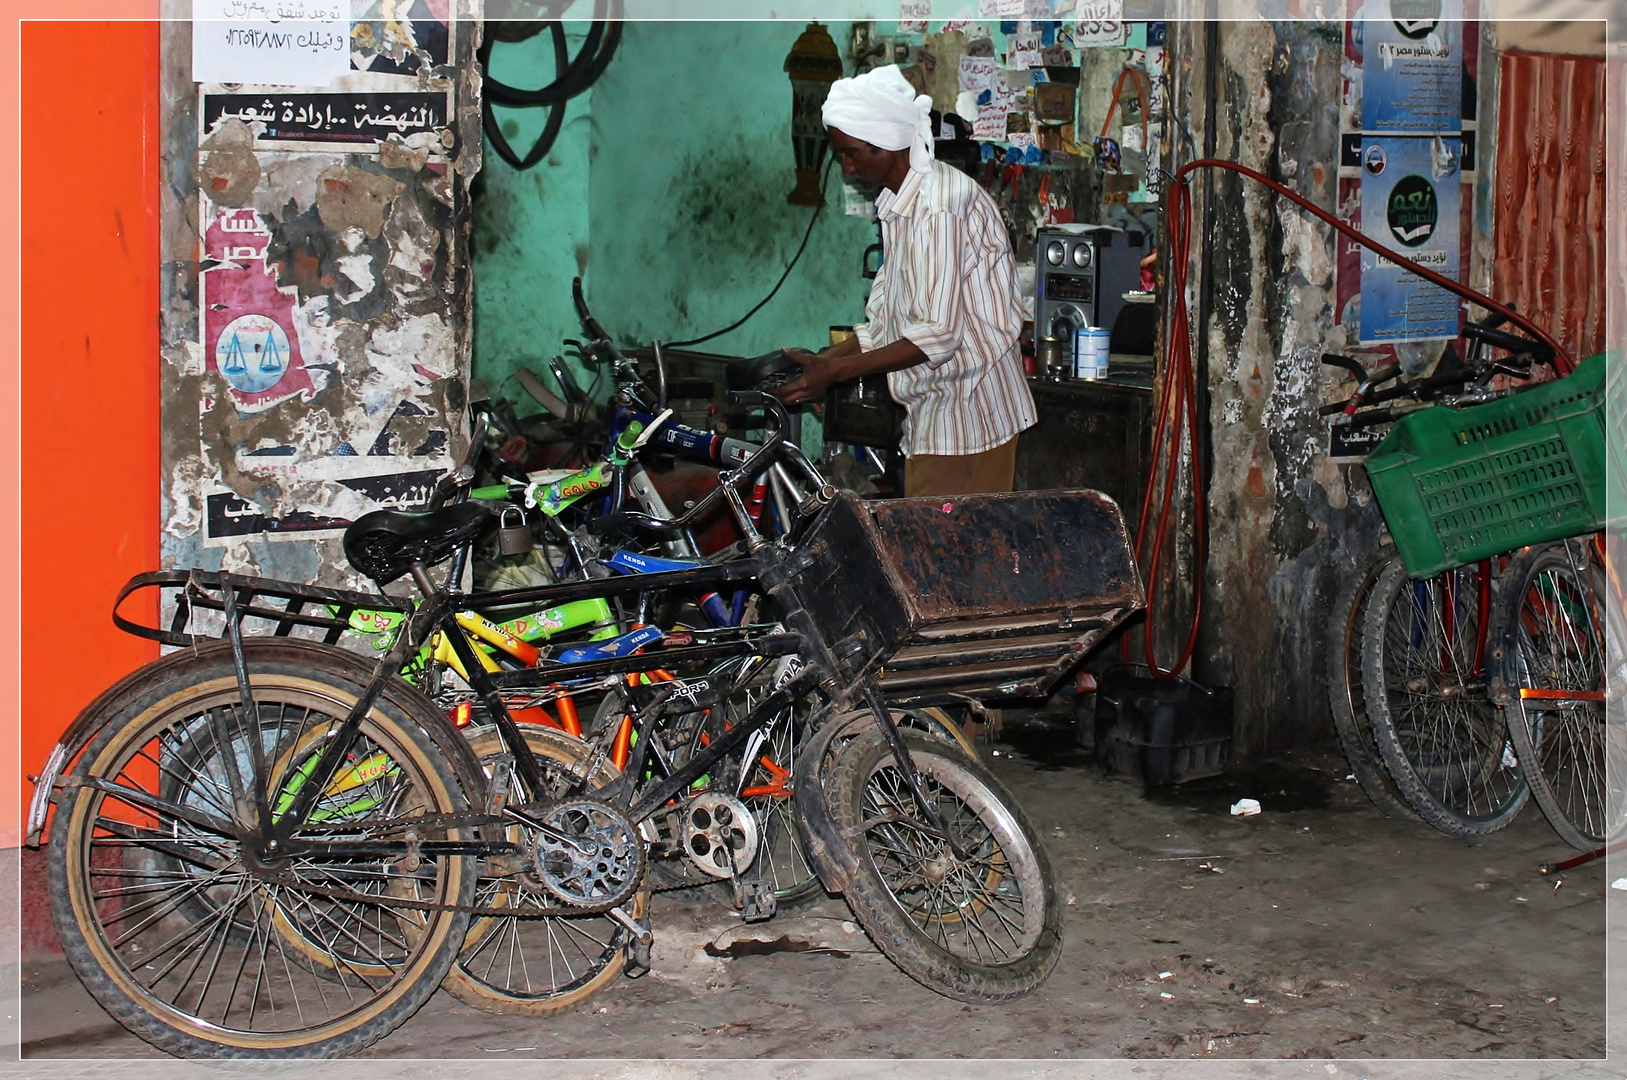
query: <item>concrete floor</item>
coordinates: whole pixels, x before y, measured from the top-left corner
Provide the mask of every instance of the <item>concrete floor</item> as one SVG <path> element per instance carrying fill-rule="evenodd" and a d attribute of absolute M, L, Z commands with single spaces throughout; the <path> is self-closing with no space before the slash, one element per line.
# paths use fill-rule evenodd
<path fill-rule="evenodd" d="M 1421 824 L 1388 820 L 1366 801 L 1336 754 L 1300 753 L 1150 799 L 1129 782 L 1103 777 L 1071 748 L 1070 733 L 1030 723 L 984 749 L 985 759 L 1020 800 L 1049 846 L 1067 902 L 1066 946 L 1059 970 L 1036 994 L 1004 1006 L 967 1006 L 935 995 L 904 976 L 872 948 L 836 899 L 748 927 L 725 908 L 657 898 L 654 971 L 641 981 L 622 980 L 585 1007 L 545 1022 L 482 1014 L 440 993 L 413 1019 L 368 1051 L 368 1057 L 503 1060 L 540 1057 L 673 1059 L 806 1058 L 1302 1058 L 1589 1059 L 1605 1055 L 1605 906 L 1625 904 L 1600 861 L 1548 881 L 1536 867 L 1568 855 L 1533 805 L 1506 831 L 1476 842 L 1449 839 Z M 60 960 L 23 966 L 22 1059 L 158 1057 L 103 1014 Z M 1259 798 L 1266 812 L 1249 820 L 1229 816 L 1228 806 L 1242 795 Z"/>

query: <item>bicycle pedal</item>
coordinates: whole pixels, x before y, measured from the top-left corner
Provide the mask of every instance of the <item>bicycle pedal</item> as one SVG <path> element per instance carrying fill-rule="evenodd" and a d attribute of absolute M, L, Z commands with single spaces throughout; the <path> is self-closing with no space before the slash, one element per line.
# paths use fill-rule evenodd
<path fill-rule="evenodd" d="M 492 759 L 489 766 L 490 774 L 485 811 L 489 814 L 499 814 L 507 801 L 513 769 L 513 758 L 511 754 L 504 753 Z"/>
<path fill-rule="evenodd" d="M 614 908 L 608 913 L 631 932 L 631 938 L 628 944 L 623 974 L 630 979 L 640 978 L 651 970 L 651 958 L 653 942 L 653 929 L 649 917 L 634 918 L 623 908 Z"/>
<path fill-rule="evenodd" d="M 773 917 L 777 911 L 777 901 L 772 883 L 765 880 L 745 880 L 734 878 L 735 904 L 745 922 L 765 921 Z"/>
<path fill-rule="evenodd" d="M 630 979 L 640 978 L 651 970 L 651 959 L 653 935 L 648 937 L 635 937 L 629 944 L 623 974 Z M 649 927 L 649 919 L 640 919 L 639 921 L 647 930 Z"/>

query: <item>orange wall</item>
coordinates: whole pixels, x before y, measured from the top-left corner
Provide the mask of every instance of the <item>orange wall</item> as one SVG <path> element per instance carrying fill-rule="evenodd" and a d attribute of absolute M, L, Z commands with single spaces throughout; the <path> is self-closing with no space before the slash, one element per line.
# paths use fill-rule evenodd
<path fill-rule="evenodd" d="M 24 22 L 21 27 L 21 565 L 21 772 L 36 774 L 60 733 L 86 703 L 114 680 L 157 655 L 156 645 L 116 631 L 108 615 L 117 590 L 132 574 L 157 567 L 160 553 L 158 330 L 159 238 L 158 27 L 152 22 Z M 25 806 L 33 787 L 20 777 L 0 780 L 12 786 L 5 807 Z M 7 813 L 0 826 L 11 845 L 22 820 Z"/>

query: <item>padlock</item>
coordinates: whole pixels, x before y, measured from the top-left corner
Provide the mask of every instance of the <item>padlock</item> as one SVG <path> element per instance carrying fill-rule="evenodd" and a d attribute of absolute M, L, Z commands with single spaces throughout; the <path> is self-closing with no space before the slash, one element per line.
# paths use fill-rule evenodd
<path fill-rule="evenodd" d="M 500 516 L 498 535 L 498 543 L 500 554 L 504 556 L 522 555 L 533 550 L 534 542 L 530 526 L 526 523 L 524 512 L 518 507 L 510 506 L 503 509 Z M 512 513 L 517 519 L 517 524 L 510 524 L 509 518 Z"/>

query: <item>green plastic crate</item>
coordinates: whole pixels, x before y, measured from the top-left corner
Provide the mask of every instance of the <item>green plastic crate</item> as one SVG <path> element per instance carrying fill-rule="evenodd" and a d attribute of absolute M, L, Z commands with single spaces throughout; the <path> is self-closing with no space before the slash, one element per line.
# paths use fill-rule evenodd
<path fill-rule="evenodd" d="M 1367 458 L 1366 467 L 1385 518 L 1410 576 L 1420 578 L 1527 545 L 1598 530 L 1605 519 L 1606 457 L 1603 416 L 1605 356 L 1585 359 L 1568 378 L 1556 380 L 1502 399 L 1466 408 L 1436 407 L 1408 414 L 1396 423 L 1387 437 Z"/>
<path fill-rule="evenodd" d="M 1621 369 L 1623 354 L 1619 349 L 1606 353 L 1605 400 L 1604 419 L 1606 443 L 1609 455 L 1607 460 L 1606 525 L 1615 530 L 1627 529 L 1627 373 Z"/>

